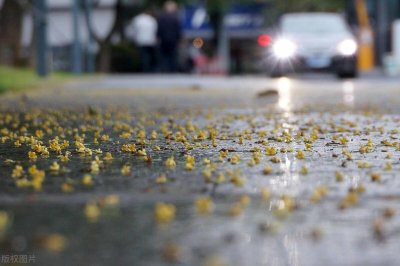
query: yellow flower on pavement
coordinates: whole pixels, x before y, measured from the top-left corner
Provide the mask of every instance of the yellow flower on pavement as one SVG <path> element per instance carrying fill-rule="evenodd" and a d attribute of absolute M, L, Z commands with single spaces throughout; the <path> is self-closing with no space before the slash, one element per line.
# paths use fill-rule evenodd
<path fill-rule="evenodd" d="M 106 161 L 112 161 L 113 159 L 113 157 L 111 153 L 110 152 L 106 152 L 104 158 L 102 158 Z"/>
<path fill-rule="evenodd" d="M 297 150 L 296 154 L 296 158 L 300 160 L 301 160 L 305 159 L 305 155 L 303 151 L 299 150 Z"/>
<path fill-rule="evenodd" d="M 266 175 L 270 174 L 272 171 L 272 167 L 270 165 L 266 165 L 263 170 L 263 174 Z"/>
<path fill-rule="evenodd" d="M 260 194 L 262 199 L 264 200 L 268 200 L 270 197 L 271 193 L 269 189 L 265 187 L 264 187 L 260 189 Z"/>
<path fill-rule="evenodd" d="M 28 154 L 28 158 L 31 160 L 36 160 L 37 158 L 36 152 L 32 151 L 29 151 Z"/>
<path fill-rule="evenodd" d="M 196 199 L 195 204 L 197 213 L 202 214 L 202 215 L 211 213 L 213 210 L 214 206 L 213 202 L 210 197 L 200 197 Z"/>
<path fill-rule="evenodd" d="M 237 164 L 240 160 L 240 155 L 236 154 L 234 154 L 231 158 L 230 160 L 231 164 Z"/>
<path fill-rule="evenodd" d="M 176 167 L 176 163 L 174 159 L 174 157 L 170 157 L 165 161 L 165 165 L 166 167 L 171 169 Z"/>
<path fill-rule="evenodd" d="M 187 157 L 186 155 L 186 160 L 185 169 L 188 170 L 193 170 L 195 167 L 195 160 L 193 156 L 189 155 Z"/>
<path fill-rule="evenodd" d="M 162 173 L 159 177 L 156 178 L 155 182 L 158 184 L 163 184 L 167 182 L 167 179 L 166 174 Z"/>
<path fill-rule="evenodd" d="M 91 168 L 90 166 L 91 173 L 95 173 L 94 174 L 98 173 L 100 169 L 99 164 L 97 161 L 92 161 L 91 164 Z"/>
<path fill-rule="evenodd" d="M 74 188 L 72 184 L 67 182 L 64 182 L 61 187 L 62 192 L 67 193 L 73 192 L 74 190 Z"/>
<path fill-rule="evenodd" d="M 124 175 L 129 175 L 131 170 L 131 167 L 128 165 L 124 165 L 121 169 L 121 174 Z"/>
<path fill-rule="evenodd" d="M 3 236 L 5 233 L 10 220 L 9 215 L 6 211 L 0 210 L 0 237 L 4 237 Z"/>
<path fill-rule="evenodd" d="M 81 181 L 82 185 L 87 186 L 91 186 L 93 183 L 92 176 L 88 174 L 85 174 L 82 179 Z"/>
<path fill-rule="evenodd" d="M 53 162 L 51 166 L 49 168 L 50 171 L 54 172 L 58 172 L 60 170 L 60 166 L 57 162 Z"/>
<path fill-rule="evenodd" d="M 51 252 L 53 252 L 57 253 L 62 251 L 66 248 L 68 244 L 68 240 L 63 235 L 56 233 L 48 235 L 47 235 L 41 238 L 40 241 L 40 245 L 44 248 Z"/>
<path fill-rule="evenodd" d="M 137 153 L 138 155 L 143 157 L 147 157 L 147 153 L 145 149 L 140 149 L 142 150 L 138 150 Z"/>
<path fill-rule="evenodd" d="M 164 203 L 160 202 L 155 205 L 154 213 L 156 222 L 159 224 L 166 224 L 171 222 L 175 217 L 176 211 L 176 207 L 172 204 Z"/>
<path fill-rule="evenodd" d="M 307 175 L 309 172 L 309 170 L 307 166 L 303 165 L 300 170 L 300 174 L 303 175 Z"/>
<path fill-rule="evenodd" d="M 18 178 L 22 176 L 24 172 L 23 167 L 20 165 L 16 165 L 12 172 L 12 178 Z"/>
<path fill-rule="evenodd" d="M 86 217 L 89 222 L 96 222 L 98 219 L 100 215 L 100 209 L 96 203 L 90 202 L 91 203 L 87 203 L 84 210 L 84 213 Z"/>

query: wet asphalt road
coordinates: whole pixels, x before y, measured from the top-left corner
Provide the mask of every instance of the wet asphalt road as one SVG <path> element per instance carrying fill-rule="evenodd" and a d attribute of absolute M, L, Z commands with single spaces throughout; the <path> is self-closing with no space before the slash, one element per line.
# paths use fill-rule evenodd
<path fill-rule="evenodd" d="M 398 250 L 400 243 L 400 151 L 399 147 L 400 105 L 400 79 L 386 78 L 377 73 L 354 80 L 336 80 L 333 76 L 312 74 L 278 79 L 270 79 L 258 76 L 231 77 L 161 76 L 108 76 L 89 79 L 51 90 L 30 91 L 22 95 L 5 95 L 0 100 L 2 113 L 21 118 L 19 126 L 32 123 L 24 120 L 26 114 L 33 113 L 39 124 L 28 128 L 27 136 L 34 135 L 36 128 L 49 119 L 65 129 L 79 128 L 78 133 L 84 132 L 81 126 L 100 125 L 112 140 L 96 145 L 88 137 L 84 142 L 87 147 L 111 152 L 114 158 L 110 163 L 105 163 L 98 174 L 93 174 L 94 186 L 84 187 L 79 184 L 95 155 L 81 158 L 71 145 L 71 161 L 65 166 L 68 171 L 53 175 L 48 169 L 57 157 L 51 153 L 49 158 L 37 158 L 38 169 L 46 169 L 46 179 L 40 192 L 17 187 L 11 177 L 12 168 L 18 163 L 26 169 L 33 164 L 26 156 L 29 146 L 17 148 L 10 140 L 0 144 L 0 207 L 7 215 L 6 226 L 1 227 L 0 257 L 16 255 L 34 256 L 36 265 L 306 265 L 399 265 Z M 150 164 L 135 154 L 125 154 L 120 151 L 121 144 L 137 142 L 138 128 L 145 128 L 148 135 L 155 129 L 160 135 L 144 145 L 152 160 Z M 176 208 L 176 215 L 170 223 L 161 225 L 154 221 L 154 207 L 157 202 L 172 203 Z M 183 127 L 188 131 L 189 149 L 176 140 L 169 141 L 162 136 L 160 127 L 164 122 L 175 135 Z M 197 214 L 194 201 L 201 196 L 210 197 L 214 204 L 214 211 L 206 216 Z M 200 132 L 212 128 L 219 133 L 214 147 L 209 138 L 198 142 L 192 139 Z M 114 130 L 116 120 L 134 128 L 131 138 L 124 139 Z M 84 207 L 93 202 L 100 208 L 100 215 L 91 222 Z M 209 183 L 203 172 L 207 167 L 204 157 L 217 165 Z M 186 155 L 193 155 L 197 163 L 192 171 L 185 170 Z M 177 166 L 173 169 L 166 169 L 165 160 L 174 155 Z M 127 163 L 133 168 L 128 176 L 121 175 L 120 168 Z M 0 128 L 17 129 L 3 116 Z M 256 149 L 260 150 L 260 163 L 250 166 Z M 59 188 L 66 182 L 73 184 L 74 190 L 68 193 Z M 160 185 L 155 181 L 164 172 L 169 182 Z M 120 202 L 105 204 L 108 195 L 116 195 Z M 221 173 L 225 176 L 226 182 L 217 185 L 214 179 Z M 239 202 L 240 208 L 238 215 L 232 215 L 232 206 Z M 269 189 L 270 197 L 260 197 L 263 188 Z M 195 125 L 194 132 L 189 132 L 188 121 Z M 273 147 L 277 154 L 267 154 L 266 149 Z M 265 165 L 271 166 L 271 173 L 264 174 Z M 239 169 L 242 185 L 234 177 Z M 221 159 L 220 151 L 228 151 L 228 155 Z M 86 120 L 86 112 L 97 118 Z M 153 150 L 154 146 L 162 147 L 160 151 Z M 232 162 L 238 154 L 238 163 Z M 339 170 L 342 180 L 336 176 Z M 320 193 L 322 187 L 328 193 Z M 6 163 L 11 158 L 15 163 Z"/>

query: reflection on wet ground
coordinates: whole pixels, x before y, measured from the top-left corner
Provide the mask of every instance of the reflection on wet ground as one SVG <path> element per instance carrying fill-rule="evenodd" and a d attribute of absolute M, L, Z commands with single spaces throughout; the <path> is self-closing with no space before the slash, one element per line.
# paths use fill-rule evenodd
<path fill-rule="evenodd" d="M 110 91 L 106 88 L 118 86 L 106 80 L 107 87 L 95 89 L 95 85 L 85 84 L 89 90 L 75 85 L 66 89 L 30 92 L 23 97 L 16 95 L 1 98 L 0 131 L 0 244 L 1 254 L 11 255 L 22 254 L 35 256 L 36 263 L 43 265 L 71 264 L 76 265 L 127 265 L 288 265 L 395 265 L 399 263 L 397 252 L 400 239 L 400 182 L 398 178 L 400 149 L 399 134 L 400 117 L 398 110 L 399 92 L 394 84 L 359 81 L 314 81 L 284 78 L 278 80 L 235 78 L 213 90 L 207 81 L 196 90 L 183 87 L 140 89 L 119 88 Z M 258 97 L 259 91 L 276 89 L 279 93 Z"/>

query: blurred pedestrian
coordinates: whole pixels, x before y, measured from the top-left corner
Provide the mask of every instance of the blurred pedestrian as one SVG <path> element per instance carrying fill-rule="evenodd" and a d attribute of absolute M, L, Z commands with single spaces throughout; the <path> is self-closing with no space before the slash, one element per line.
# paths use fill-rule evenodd
<path fill-rule="evenodd" d="M 156 56 L 157 34 L 157 27 L 158 29 L 157 21 L 152 15 L 150 11 L 146 9 L 134 18 L 128 26 L 127 29 L 127 36 L 133 39 L 133 40 L 139 49 L 140 65 L 141 71 L 146 73 L 150 72 L 154 72 L 156 67 Z"/>
<path fill-rule="evenodd" d="M 164 5 L 164 10 L 159 17 L 158 22 L 158 26 L 159 24 L 157 35 L 159 40 L 160 50 L 160 70 L 163 72 L 178 72 L 178 47 L 181 37 L 181 33 L 182 31 L 178 15 L 178 9 L 177 4 L 173 1 L 167 1 Z"/>

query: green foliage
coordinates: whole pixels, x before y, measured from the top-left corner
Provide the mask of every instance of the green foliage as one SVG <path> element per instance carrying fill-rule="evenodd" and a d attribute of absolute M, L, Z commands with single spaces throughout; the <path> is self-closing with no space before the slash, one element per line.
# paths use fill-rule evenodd
<path fill-rule="evenodd" d="M 43 87 L 54 85 L 64 81 L 66 81 L 72 77 L 72 74 L 60 73 L 54 73 L 50 77 L 46 79 L 42 79 L 37 76 L 34 70 L 27 68 L 17 68 L 5 66 L 0 66 L 0 94 L 9 91 L 20 91 L 25 89 Z"/>

